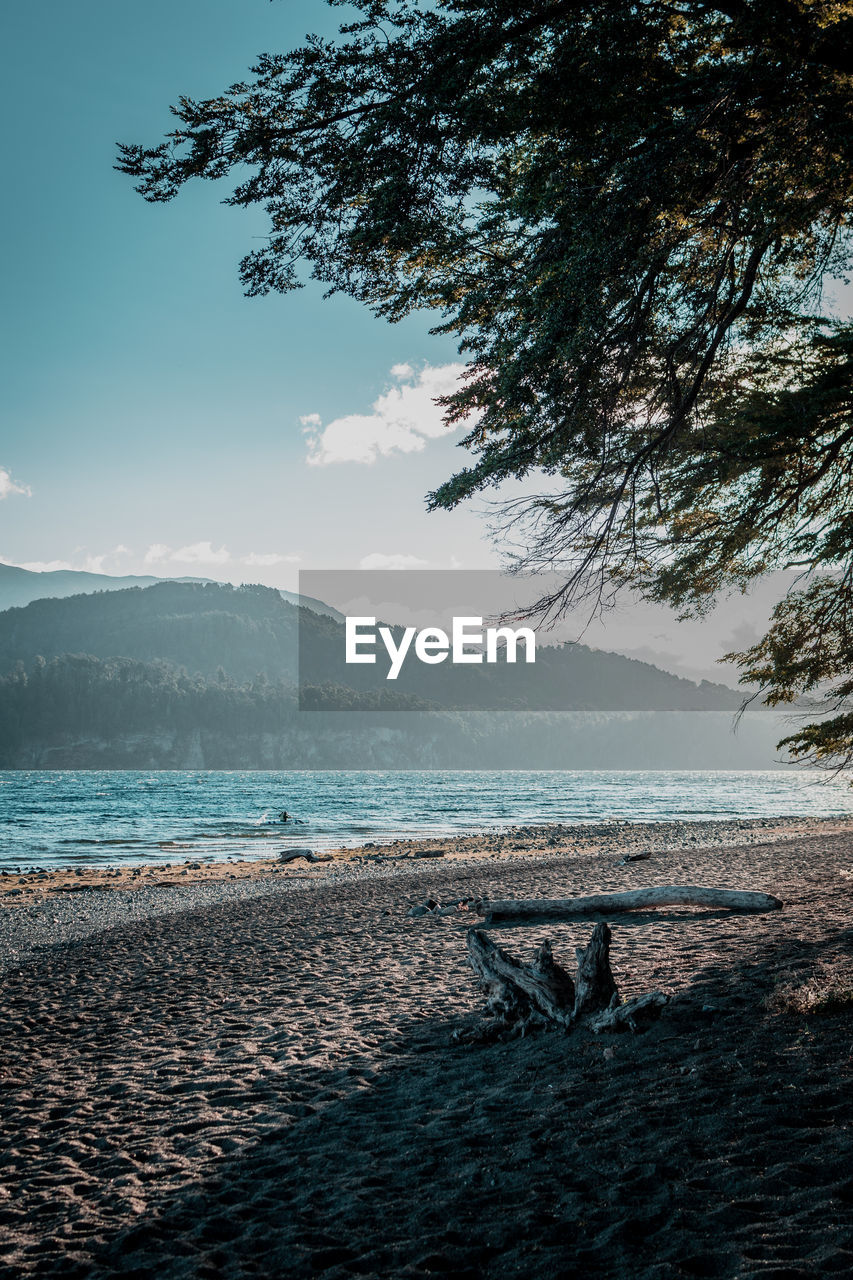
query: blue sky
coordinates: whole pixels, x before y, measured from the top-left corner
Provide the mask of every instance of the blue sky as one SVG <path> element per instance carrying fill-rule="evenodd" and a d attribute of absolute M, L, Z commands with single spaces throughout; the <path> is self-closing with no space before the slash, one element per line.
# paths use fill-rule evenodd
<path fill-rule="evenodd" d="M 331 32 L 343 15 L 317 0 L 106 0 L 37 0 L 4 7 L 0 19 L 3 103 L 6 198 L 1 207 L 4 293 L 0 395 L 0 560 L 31 566 L 61 564 L 116 573 L 198 574 L 291 587 L 298 568 L 350 568 L 396 556 L 436 566 L 484 567 L 496 562 L 481 518 L 473 510 L 426 516 L 422 496 L 465 460 L 449 438 L 439 437 L 429 394 L 450 384 L 457 355 L 451 340 L 429 336 L 426 315 L 391 327 L 348 299 L 325 300 L 315 285 L 284 298 L 244 299 L 236 263 L 266 229 L 262 215 L 225 208 L 211 184 L 198 185 L 167 206 L 148 206 L 113 168 L 116 140 L 154 142 L 170 127 L 169 105 L 182 93 L 208 97 L 243 75 L 258 52 L 296 45 L 308 29 Z"/>

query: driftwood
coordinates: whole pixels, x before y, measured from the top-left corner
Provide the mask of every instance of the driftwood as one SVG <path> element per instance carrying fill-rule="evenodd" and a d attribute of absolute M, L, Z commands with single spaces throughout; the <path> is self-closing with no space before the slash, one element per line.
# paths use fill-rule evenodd
<path fill-rule="evenodd" d="M 467 939 L 469 960 L 488 996 L 487 1010 L 494 1018 L 490 1033 L 506 1031 L 521 1035 L 537 1024 L 550 1023 L 568 1029 L 582 1022 L 595 1031 L 639 1030 L 642 1024 L 657 1016 L 669 997 L 657 990 L 622 1004 L 609 962 L 610 930 L 604 922 L 595 926 L 588 947 L 576 951 L 578 969 L 575 981 L 554 959 L 549 942 L 542 943 L 532 964 L 526 966 L 498 946 L 481 930 L 470 929 Z"/>
<path fill-rule="evenodd" d="M 757 912 L 781 909 L 783 902 L 764 892 L 707 887 L 670 885 L 556 900 L 462 900 L 446 907 L 431 899 L 424 905 L 410 909 L 409 915 L 449 916 L 470 912 L 484 917 L 482 924 L 468 929 L 467 938 L 468 959 L 488 997 L 487 1010 L 494 1020 L 486 1036 L 506 1031 L 522 1035 L 534 1025 L 551 1024 L 568 1030 L 580 1024 L 595 1032 L 637 1031 L 659 1016 L 669 997 L 658 989 L 622 1002 L 609 962 L 611 930 L 603 921 L 596 924 L 587 947 L 576 949 L 577 972 L 574 979 L 554 959 L 549 941 L 542 943 L 532 964 L 524 964 L 497 945 L 483 930 L 493 924 L 517 925 L 670 906 L 693 906 Z"/>
<path fill-rule="evenodd" d="M 594 1032 L 629 1030 L 636 1033 L 643 1024 L 658 1017 L 662 1008 L 668 1001 L 668 997 L 662 992 L 654 990 L 621 1004 L 614 1005 L 598 1015 L 591 1018 L 588 1024 L 590 1029 Z"/>
<path fill-rule="evenodd" d="M 575 1019 L 607 1009 L 619 1001 L 618 991 L 609 962 L 609 951 L 611 939 L 611 932 L 607 924 L 600 923 L 595 928 L 588 946 L 584 949 L 576 948 L 577 971 L 576 992 L 573 1014 Z"/>
<path fill-rule="evenodd" d="M 591 914 L 604 914 L 678 905 L 706 907 L 758 912 L 780 909 L 783 904 L 779 899 L 763 892 L 723 889 L 713 887 L 672 885 L 650 887 L 607 894 L 598 894 L 568 899 L 485 900 L 477 906 L 486 924 L 522 924 L 547 920 L 561 920 Z"/>
<path fill-rule="evenodd" d="M 549 942 L 542 944 L 532 965 L 525 965 L 511 956 L 480 931 L 472 928 L 466 937 L 470 963 L 488 994 L 488 1011 L 507 1024 L 518 1021 L 527 1022 L 532 1009 L 549 1020 L 564 1026 L 570 1025 L 575 997 L 575 987 L 569 974 L 554 962 Z"/>
<path fill-rule="evenodd" d="M 304 848 L 295 848 L 280 853 L 278 860 L 283 863 L 287 863 L 299 859 L 304 859 L 310 863 L 326 862 L 333 860 L 332 854 L 315 854 L 312 849 Z"/>

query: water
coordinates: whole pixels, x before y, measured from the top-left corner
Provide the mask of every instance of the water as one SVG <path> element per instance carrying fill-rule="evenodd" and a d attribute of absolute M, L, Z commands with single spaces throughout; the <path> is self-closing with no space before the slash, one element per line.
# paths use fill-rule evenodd
<path fill-rule="evenodd" d="M 853 815 L 853 790 L 846 781 L 814 771 L 723 772 L 605 771 L 493 772 L 86 772 L 0 771 L 0 868 L 182 862 L 194 858 L 264 858 L 293 845 L 318 849 L 421 836 L 439 836 L 545 823 L 590 823 L 606 820 L 659 821 L 804 816 Z M 285 807 L 305 824 L 282 826 L 276 819 Z"/>

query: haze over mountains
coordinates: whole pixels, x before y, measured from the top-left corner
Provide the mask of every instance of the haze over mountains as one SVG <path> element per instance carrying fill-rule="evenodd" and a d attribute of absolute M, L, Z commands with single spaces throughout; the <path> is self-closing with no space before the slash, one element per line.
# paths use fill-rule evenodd
<path fill-rule="evenodd" d="M 567 617 L 553 633 L 553 640 L 576 640 L 592 648 L 625 655 L 690 680 L 735 685 L 738 676 L 735 667 L 717 661 L 724 653 L 749 646 L 764 632 L 774 604 L 784 596 L 798 577 L 793 571 L 771 573 L 754 584 L 745 595 L 736 594 L 723 601 L 703 619 L 679 621 L 670 610 L 640 600 L 626 593 L 615 608 L 592 620 L 579 611 Z M 0 610 L 24 606 L 34 600 L 150 586 L 158 582 L 210 582 L 207 578 L 164 579 L 151 576 L 117 576 L 71 570 L 59 570 L 38 572 L 0 563 Z M 338 612 L 317 599 L 305 599 L 311 608 L 339 617 Z M 300 598 L 295 592 L 281 591 L 282 598 L 298 604 Z"/>
<path fill-rule="evenodd" d="M 47 598 L 65 598 L 73 595 L 149 586 L 162 580 L 155 576 L 141 576 L 137 575 L 117 576 L 74 570 L 53 570 L 35 571 L 0 562 L 0 611 L 15 607 L 23 607 L 35 600 Z M 181 578 L 176 581 L 189 582 L 207 581 L 200 578 Z"/>
<path fill-rule="evenodd" d="M 380 665 L 347 666 L 344 661 L 343 623 L 308 608 L 300 609 L 271 587 L 172 582 L 117 591 L 38 601 L 0 613 L 0 673 L 9 672 L 20 662 L 27 669 L 38 655 L 48 660 L 67 654 L 166 662 L 207 678 L 223 674 L 239 684 L 259 677 L 291 684 L 297 682 L 297 642 L 303 649 L 302 682 L 319 685 L 331 682 L 362 692 L 377 690 L 409 694 L 457 708 L 464 703 L 466 687 L 472 689 L 467 705 L 547 710 L 580 709 L 736 710 L 741 696 L 721 685 L 696 684 L 661 671 L 651 665 L 575 644 L 539 650 L 535 665 L 460 667 L 430 667 L 413 661 L 390 688 Z"/>
<path fill-rule="evenodd" d="M 65 598 L 80 594 L 93 594 L 97 592 L 125 590 L 134 587 L 144 588 L 160 582 L 193 583 L 206 583 L 214 581 L 208 578 L 194 577 L 165 578 L 143 575 L 119 576 L 75 570 L 30 570 L 0 562 L 0 612 L 15 607 L 23 607 L 36 600 Z M 336 612 L 319 601 L 307 600 L 305 602 L 319 611 L 337 616 Z M 281 589 L 281 597 L 294 603 L 300 603 L 300 597 L 295 593 Z"/>
<path fill-rule="evenodd" d="M 459 669 L 447 667 L 445 680 L 422 686 L 418 663 L 408 684 L 401 681 L 391 694 L 376 669 L 343 667 L 342 623 L 327 615 L 297 607 L 272 588 L 172 581 L 114 591 L 38 601 L 0 613 L 0 765 L 5 767 L 254 768 L 351 768 L 772 767 L 779 725 L 769 717 L 750 717 L 736 739 L 730 730 L 740 695 L 722 685 L 693 684 L 638 661 L 575 644 L 541 651 L 535 668 L 520 668 L 509 696 L 485 669 L 470 713 L 457 710 Z M 306 670 L 317 696 L 299 709 L 296 693 L 298 624 L 301 618 L 301 641 L 315 663 Z M 330 683 L 350 686 L 345 697 L 322 698 Z M 394 706 L 422 706 L 426 697 L 432 711 L 392 710 Z M 306 711 L 305 705 L 335 709 Z"/>

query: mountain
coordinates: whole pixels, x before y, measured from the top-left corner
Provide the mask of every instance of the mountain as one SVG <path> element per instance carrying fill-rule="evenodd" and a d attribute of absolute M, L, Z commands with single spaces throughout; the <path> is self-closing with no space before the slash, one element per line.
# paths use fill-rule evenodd
<path fill-rule="evenodd" d="M 695 681 L 705 679 L 732 683 L 738 679 L 739 671 L 732 665 L 718 662 L 726 653 L 741 651 L 752 645 L 766 632 L 774 606 L 791 590 L 803 585 L 801 573 L 791 570 L 770 572 L 751 582 L 745 592 L 734 590 L 720 598 L 714 607 L 701 617 L 683 620 L 671 608 L 646 601 L 627 589 L 620 593 L 613 607 L 596 614 L 592 619 L 581 611 L 570 613 L 556 627 L 555 634 L 564 639 L 579 639 L 592 648 L 617 652 Z M 559 579 L 544 575 L 544 587 L 537 584 L 537 595 L 559 584 Z"/>
<path fill-rule="evenodd" d="M 596 614 L 592 619 L 582 612 L 571 613 L 555 627 L 552 640 L 578 642 L 595 650 L 611 652 L 640 661 L 694 682 L 733 683 L 737 677 L 736 669 L 716 662 L 726 652 L 750 647 L 766 629 L 774 605 L 800 580 L 795 571 L 778 571 L 751 583 L 745 594 L 735 593 L 721 599 L 714 609 L 700 619 L 680 621 L 671 609 L 644 601 L 627 590 L 619 596 L 615 607 Z M 192 578 L 164 579 L 147 576 L 115 576 L 67 570 L 36 572 L 0 563 L 0 611 L 23 606 L 37 599 L 64 598 L 79 594 L 150 586 L 160 582 L 207 583 L 210 579 Z M 281 590 L 282 599 L 341 620 L 344 615 L 319 599 Z M 559 586 L 559 579 L 544 574 L 530 585 L 530 600 Z"/>
<path fill-rule="evenodd" d="M 27 669 L 38 655 L 47 661 L 65 654 L 164 662 L 208 678 L 224 675 L 236 682 L 252 681 L 260 674 L 269 680 L 311 686 L 327 690 L 326 697 L 311 704 L 337 710 L 353 704 L 348 691 L 343 702 L 333 694 L 336 687 L 362 695 L 391 692 L 435 705 L 451 708 L 549 710 L 578 709 L 735 710 L 741 697 L 723 685 L 697 684 L 665 673 L 649 664 L 572 643 L 538 650 L 536 664 L 456 666 L 446 662 L 434 667 L 412 660 L 393 684 L 386 680 L 383 666 L 344 663 L 343 623 L 285 600 L 279 591 L 268 587 L 170 581 L 125 590 L 34 601 L 23 608 L 0 612 L 0 673 L 11 671 L 20 662 Z M 301 648 L 301 673 L 296 658 Z"/>
<path fill-rule="evenodd" d="M 37 655 L 49 660 L 63 654 L 86 654 L 101 658 L 121 657 L 147 662 L 162 660 L 193 673 L 214 676 L 220 667 L 236 681 L 251 679 L 260 671 L 273 678 L 295 682 L 297 609 L 277 591 L 266 587 L 233 587 L 226 584 L 167 581 L 148 586 L 58 599 L 39 599 L 21 608 L 0 612 L 0 672 L 11 670 L 18 661 L 28 667 Z"/>
<path fill-rule="evenodd" d="M 146 587 L 162 580 L 154 576 L 116 576 L 82 571 L 64 570 L 33 571 L 0 562 L 0 611 L 15 607 L 23 607 L 35 600 L 46 598 L 65 598 L 70 596 L 108 590 L 112 591 L 138 587 Z M 175 581 L 186 582 L 198 582 L 206 580 L 195 578 L 182 578 Z"/>
<path fill-rule="evenodd" d="M 206 578 L 188 577 L 169 579 L 143 575 L 117 576 L 73 570 L 32 571 L 0 562 L 0 612 L 15 607 L 23 607 L 35 600 L 65 598 L 80 594 L 89 594 L 105 591 L 119 591 L 136 587 L 143 588 L 162 582 L 209 584 L 212 580 Z M 341 620 L 342 615 L 323 602 L 282 589 L 280 596 L 289 602 L 299 604 Z"/>
<path fill-rule="evenodd" d="M 773 745 L 785 730 L 768 714 L 746 716 L 736 737 L 731 731 L 740 696 L 724 686 L 685 681 L 639 661 L 573 644 L 538 650 L 534 666 L 461 668 L 410 663 L 406 680 L 387 682 L 381 667 L 343 665 L 343 623 L 328 615 L 294 605 L 270 587 L 168 581 L 146 587 L 35 601 L 0 613 L 0 768 L 264 768 L 268 769 L 509 768 L 767 768 L 775 765 Z M 297 687 L 299 649 L 303 656 L 302 687 Z"/>

